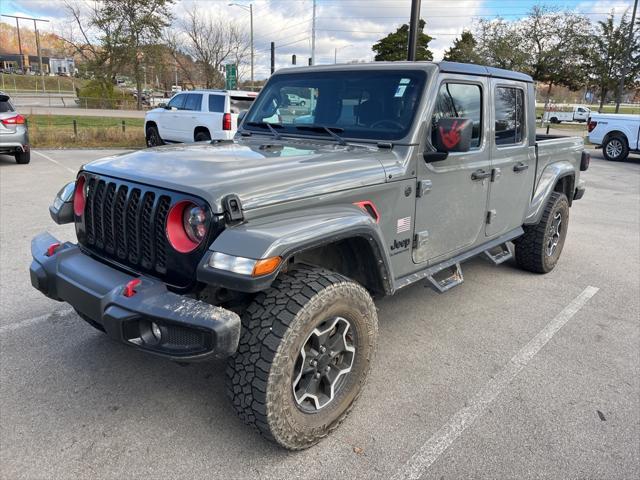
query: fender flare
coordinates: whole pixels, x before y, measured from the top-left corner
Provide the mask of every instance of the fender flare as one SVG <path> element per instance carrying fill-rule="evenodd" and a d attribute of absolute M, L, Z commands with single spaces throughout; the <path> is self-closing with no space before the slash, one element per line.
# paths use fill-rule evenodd
<path fill-rule="evenodd" d="M 246 292 L 255 292 L 268 289 L 290 257 L 303 251 L 342 240 L 357 237 L 365 239 L 370 245 L 374 254 L 378 274 L 386 294 L 393 292 L 390 259 L 384 244 L 382 233 L 375 219 L 355 205 L 337 205 L 271 215 L 248 221 L 226 228 L 211 245 L 198 266 L 197 273 L 198 281 L 235 290 Z M 213 252 L 219 252 L 234 256 L 256 259 L 260 259 L 280 256 L 283 260 L 279 268 L 271 274 L 260 277 L 250 277 L 208 267 L 208 262 Z"/>
<path fill-rule="evenodd" d="M 542 172 L 525 217 L 524 224 L 534 224 L 538 223 L 542 215 L 546 203 L 553 191 L 555 186 L 560 179 L 569 176 L 575 177 L 576 173 L 575 167 L 568 161 L 561 161 L 548 164 Z"/>

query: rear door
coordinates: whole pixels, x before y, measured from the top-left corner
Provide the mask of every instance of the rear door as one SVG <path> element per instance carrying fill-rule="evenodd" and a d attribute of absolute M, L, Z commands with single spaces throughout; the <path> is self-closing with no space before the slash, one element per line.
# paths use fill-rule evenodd
<path fill-rule="evenodd" d="M 185 142 L 195 142 L 195 131 L 196 127 L 205 124 L 204 120 L 201 117 L 203 93 L 188 93 L 183 109 L 179 113 L 180 122 L 178 127 L 180 131 L 180 141 Z"/>
<path fill-rule="evenodd" d="M 489 189 L 489 202 L 485 232 L 487 237 L 493 237 L 518 227 L 522 225 L 526 210 L 530 202 L 535 173 L 536 158 L 535 149 L 535 139 L 528 138 L 527 122 L 535 119 L 527 119 L 527 89 L 525 83 L 492 78 L 492 106 L 494 122 L 494 131 L 490 138 L 491 158 L 491 170 L 492 174 Z"/>
<path fill-rule="evenodd" d="M 487 201 L 490 166 L 490 142 L 486 133 L 488 101 L 487 97 L 488 79 L 480 77 L 472 78 L 460 75 L 441 75 L 436 102 L 431 117 L 431 136 L 437 127 L 439 118 L 464 118 L 473 120 L 473 130 L 470 152 L 451 152 L 445 160 L 426 164 L 421 156 L 418 160 L 417 174 L 421 193 L 416 200 L 415 232 L 417 241 L 413 256 L 414 263 L 436 263 L 450 257 L 484 239 L 483 232 Z M 406 227 L 407 219 L 398 219 L 398 233 Z M 433 137 L 430 143 L 434 144 Z"/>

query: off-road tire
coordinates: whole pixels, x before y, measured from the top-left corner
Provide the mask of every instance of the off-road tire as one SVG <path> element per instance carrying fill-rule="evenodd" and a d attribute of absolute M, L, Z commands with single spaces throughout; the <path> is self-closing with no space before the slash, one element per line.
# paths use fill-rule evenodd
<path fill-rule="evenodd" d="M 194 141 L 197 142 L 206 141 L 210 141 L 211 139 L 210 133 L 207 131 L 199 130 L 201 131 L 196 132 L 194 136 Z"/>
<path fill-rule="evenodd" d="M 156 126 L 151 125 L 146 128 L 146 143 L 148 147 L 154 147 L 164 145 L 164 142 L 160 136 L 159 132 Z"/>
<path fill-rule="evenodd" d="M 340 275 L 323 269 L 302 266 L 278 277 L 267 291 L 259 293 L 242 317 L 242 329 L 237 353 L 227 361 L 227 394 L 240 418 L 246 423 L 254 427 L 266 438 L 288 449 L 299 450 L 314 445 L 336 428 L 349 412 L 364 386 L 374 354 L 377 331 L 377 316 L 375 306 L 368 292 L 358 284 Z M 300 350 L 310 336 L 312 331 L 325 320 L 338 316 L 347 318 L 353 328 L 356 348 L 352 367 L 332 401 L 313 413 L 304 412 L 296 401 L 293 391 L 293 375 Z"/>
<path fill-rule="evenodd" d="M 606 139 L 602 146 L 602 150 L 604 158 L 609 161 L 625 161 L 629 154 L 629 149 L 628 144 L 626 138 L 620 135 L 613 135 Z M 613 151 L 617 151 L 621 152 L 617 155 L 611 155 Z"/>
<path fill-rule="evenodd" d="M 17 164 L 29 164 L 30 162 L 30 151 L 25 151 L 27 152 L 16 152 L 14 155 Z"/>
<path fill-rule="evenodd" d="M 515 240 L 515 256 L 517 264 L 525 270 L 537 273 L 548 273 L 554 268 L 560 256 L 566 237 L 569 220 L 569 204 L 565 193 L 553 192 L 546 204 L 541 219 L 536 225 L 524 225 L 524 235 Z M 561 229 L 557 244 L 552 255 L 548 254 L 547 250 L 551 236 L 551 230 L 557 214 L 561 214 Z"/>

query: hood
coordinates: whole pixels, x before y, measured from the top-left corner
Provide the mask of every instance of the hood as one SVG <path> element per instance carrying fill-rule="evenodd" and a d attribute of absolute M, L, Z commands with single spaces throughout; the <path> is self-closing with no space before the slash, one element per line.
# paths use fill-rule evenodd
<path fill-rule="evenodd" d="M 320 142 L 279 141 L 263 138 L 242 139 L 238 142 L 214 144 L 205 143 L 164 146 L 108 157 L 86 164 L 83 169 L 91 172 L 195 195 L 205 199 L 215 213 L 222 213 L 221 199 L 229 194 L 237 194 L 245 210 L 271 205 L 277 203 L 371 185 L 385 182 L 385 171 L 381 162 L 395 160 L 397 154 L 392 151 L 369 146 L 340 146 L 336 144 Z"/>

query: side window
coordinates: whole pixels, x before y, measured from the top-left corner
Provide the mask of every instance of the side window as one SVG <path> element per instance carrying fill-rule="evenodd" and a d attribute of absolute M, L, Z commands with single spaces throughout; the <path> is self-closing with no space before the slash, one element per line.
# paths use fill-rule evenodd
<path fill-rule="evenodd" d="M 436 101 L 432 122 L 432 133 L 435 137 L 438 121 L 442 118 L 463 118 L 472 120 L 473 126 L 471 144 L 471 148 L 477 148 L 480 146 L 482 133 L 482 94 L 481 87 L 478 85 L 455 83 L 444 83 L 440 87 Z"/>
<path fill-rule="evenodd" d="M 184 109 L 192 111 L 200 111 L 202 103 L 202 94 L 188 94 Z"/>
<path fill-rule="evenodd" d="M 179 110 L 183 109 L 184 105 L 187 95 L 185 94 L 180 94 L 175 96 L 169 101 L 168 106 L 169 107 L 174 107 L 178 109 Z"/>
<path fill-rule="evenodd" d="M 525 119 L 524 116 L 524 91 L 517 88 L 499 87 L 496 90 L 495 107 L 495 141 L 496 145 L 507 145 L 518 144 L 522 142 L 524 138 Z"/>
<path fill-rule="evenodd" d="M 224 113 L 225 95 L 210 94 L 208 100 L 208 108 L 209 112 Z"/>

